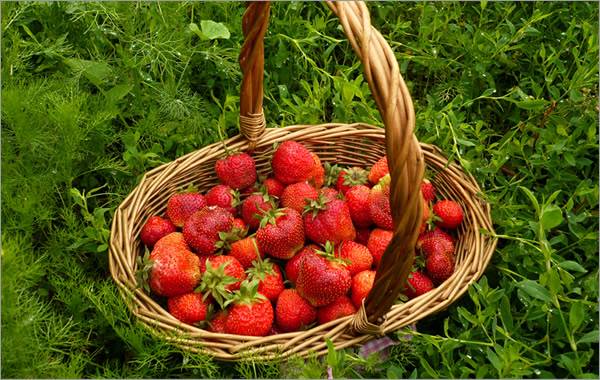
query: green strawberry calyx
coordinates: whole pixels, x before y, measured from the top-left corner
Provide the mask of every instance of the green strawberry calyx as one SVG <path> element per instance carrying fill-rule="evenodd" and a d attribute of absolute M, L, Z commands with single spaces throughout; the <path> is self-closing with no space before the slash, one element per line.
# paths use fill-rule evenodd
<path fill-rule="evenodd" d="M 215 268 L 207 259 L 206 264 L 206 270 L 203 274 L 200 284 L 194 291 L 203 293 L 203 300 L 206 300 L 210 296 L 223 308 L 228 300 L 231 299 L 232 295 L 231 291 L 226 288 L 227 285 L 233 284 L 239 281 L 239 279 L 225 274 L 225 269 L 229 263 L 224 263 Z"/>
<path fill-rule="evenodd" d="M 332 165 L 330 163 L 326 162 L 324 165 L 325 175 L 325 181 L 324 186 L 328 187 L 335 184 L 336 183 L 340 173 L 343 169 L 337 165 L 336 164 Z"/>
<path fill-rule="evenodd" d="M 331 241 L 327 241 L 323 247 L 323 250 L 314 250 L 314 253 L 324 258 L 330 262 L 344 266 L 344 267 L 351 263 L 350 261 L 342 258 L 337 255 L 335 250 L 340 251 L 342 247 L 342 242 L 336 249 L 335 245 Z"/>
<path fill-rule="evenodd" d="M 276 219 L 282 216 L 286 215 L 284 209 L 277 209 L 273 208 L 269 210 L 268 210 L 264 213 L 260 222 L 260 228 L 263 228 L 268 224 L 276 225 Z"/>
<path fill-rule="evenodd" d="M 230 299 L 226 301 L 224 305 L 225 307 L 234 302 L 237 305 L 251 305 L 263 300 L 268 299 L 263 295 L 258 292 L 259 280 L 257 279 L 249 280 L 247 279 L 242 282 L 239 290 L 235 291 L 233 295 Z"/>
<path fill-rule="evenodd" d="M 153 266 L 154 261 L 150 259 L 150 253 L 147 248 L 144 255 L 136 257 L 137 269 L 135 274 L 137 282 L 137 286 L 143 289 L 147 292 L 150 293 L 149 280 L 150 272 Z"/>
<path fill-rule="evenodd" d="M 229 231 L 222 231 L 218 232 L 219 240 L 215 243 L 215 247 L 220 251 L 229 250 L 231 249 L 231 243 L 242 239 L 247 235 L 247 230 L 236 227 L 234 227 Z"/>
<path fill-rule="evenodd" d="M 245 272 L 248 274 L 248 278 L 254 279 L 258 279 L 260 281 L 264 280 L 267 275 L 274 275 L 275 273 L 274 269 L 273 264 L 268 258 L 263 260 L 258 254 L 257 259 L 252 262 L 252 266 Z"/>
<path fill-rule="evenodd" d="M 317 216 L 319 212 L 327 210 L 327 205 L 330 201 L 323 193 L 319 193 L 319 194 L 316 200 L 310 199 L 307 198 L 308 204 L 304 207 L 303 214 L 307 213 L 312 212 L 313 220 Z"/>
<path fill-rule="evenodd" d="M 362 168 L 358 167 L 353 167 L 345 171 L 343 184 L 347 186 L 351 186 L 362 185 L 366 184 L 368 181 L 368 175 L 367 171 Z"/>

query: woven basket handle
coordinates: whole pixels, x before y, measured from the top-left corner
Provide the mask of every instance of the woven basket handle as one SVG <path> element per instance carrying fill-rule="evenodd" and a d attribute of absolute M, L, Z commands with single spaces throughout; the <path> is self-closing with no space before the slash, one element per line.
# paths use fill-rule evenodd
<path fill-rule="evenodd" d="M 363 2 L 345 2 L 327 2 L 328 7 L 337 15 L 355 52 L 362 61 L 365 75 L 385 125 L 386 139 L 386 150 L 391 177 L 390 199 L 394 229 L 393 237 L 379 264 L 373 287 L 363 306 L 355 316 L 351 324 L 355 331 L 363 333 L 381 333 L 381 318 L 392 306 L 406 283 L 414 258 L 414 249 L 421 223 L 422 209 L 420 189 L 424 168 L 424 159 L 418 142 L 414 134 L 415 116 L 411 97 L 399 70 L 398 64 L 392 50 L 380 33 L 371 25 L 369 11 Z M 240 120 L 251 118 L 258 119 L 262 113 L 262 81 L 264 61 L 264 48 L 263 39 L 268 22 L 269 4 L 264 2 L 254 2 L 249 4 L 243 19 L 244 34 L 246 38 L 240 56 L 240 62 L 244 76 L 241 89 Z M 241 124 L 242 134 L 252 142 L 257 140 L 263 130 Z"/>

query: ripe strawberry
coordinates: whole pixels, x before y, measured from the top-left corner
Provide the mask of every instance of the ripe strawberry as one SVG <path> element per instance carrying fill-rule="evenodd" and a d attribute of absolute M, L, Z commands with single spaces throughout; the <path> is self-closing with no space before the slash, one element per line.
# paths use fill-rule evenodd
<path fill-rule="evenodd" d="M 358 243 L 367 246 L 368 242 L 371 232 L 372 231 L 368 228 L 357 228 L 356 231 L 356 237 L 354 241 Z"/>
<path fill-rule="evenodd" d="M 368 241 L 367 246 L 369 250 L 373 256 L 373 260 L 376 268 L 378 266 L 381 259 L 393 236 L 393 232 L 392 231 L 375 228 L 371 233 Z"/>
<path fill-rule="evenodd" d="M 286 262 L 285 269 L 286 279 L 295 285 L 299 274 L 301 262 L 306 255 L 315 254 L 315 251 L 320 249 L 317 245 L 311 244 L 306 246 L 290 259 Z"/>
<path fill-rule="evenodd" d="M 182 233 L 178 232 L 173 232 L 158 240 L 154 246 L 154 250 L 159 250 L 165 248 L 176 246 L 186 250 L 190 250 L 190 249 L 186 242 Z"/>
<path fill-rule="evenodd" d="M 170 247 L 164 245 L 159 249 L 155 248 L 149 256 L 144 258 L 151 260 L 153 264 L 142 269 L 149 269 L 149 286 L 154 293 L 161 296 L 171 297 L 193 292 L 200 278 L 199 258 L 190 251 L 175 245 Z"/>
<path fill-rule="evenodd" d="M 371 189 L 368 200 L 369 206 L 369 214 L 374 223 L 379 227 L 390 230 L 393 228 L 393 224 L 391 212 L 390 199 L 390 176 L 386 175 Z"/>
<path fill-rule="evenodd" d="M 356 308 L 354 306 L 352 302 L 346 295 L 342 295 L 329 304 L 324 306 L 317 309 L 317 318 L 319 324 L 324 324 L 331 321 L 347 316 L 352 315 L 356 312 Z"/>
<path fill-rule="evenodd" d="M 184 223 L 191 215 L 205 207 L 207 204 L 205 197 L 199 193 L 193 192 L 189 192 L 187 193 L 179 193 L 171 196 L 167 204 L 166 214 L 170 221 L 177 227 L 183 227 Z"/>
<path fill-rule="evenodd" d="M 340 258 L 346 262 L 346 267 L 349 271 L 351 276 L 353 276 L 360 272 L 370 269 L 372 265 L 373 259 L 372 255 L 367 247 L 352 241 L 345 241 L 336 247 L 335 252 L 335 256 Z"/>
<path fill-rule="evenodd" d="M 345 193 L 346 200 L 352 220 L 357 227 L 369 227 L 373 222 L 370 213 L 370 206 L 369 197 L 371 190 L 367 186 L 361 185 L 350 187 L 350 189 Z"/>
<path fill-rule="evenodd" d="M 255 193 L 247 197 L 243 202 L 241 208 L 241 214 L 244 221 L 249 225 L 252 230 L 256 230 L 260 226 L 260 222 L 265 212 L 273 208 L 274 208 L 274 202 L 269 195 L 264 195 L 259 193 Z"/>
<path fill-rule="evenodd" d="M 374 283 L 376 272 L 371 270 L 366 270 L 357 274 L 352 278 L 351 293 L 351 298 L 354 305 L 358 310 L 361 307 L 363 300 L 367 297 L 371 290 Z"/>
<path fill-rule="evenodd" d="M 203 299 L 203 295 L 200 293 L 188 293 L 178 296 L 172 297 L 167 300 L 167 304 L 169 313 L 182 322 L 189 324 L 195 324 L 205 320 L 207 312 L 207 304 Z"/>
<path fill-rule="evenodd" d="M 453 229 L 457 228 L 461 223 L 463 219 L 463 211 L 461 207 L 457 202 L 450 200 L 444 200 L 436 202 L 433 207 L 433 211 L 436 216 L 441 219 L 436 221 L 437 225 L 444 228 Z"/>
<path fill-rule="evenodd" d="M 259 281 L 258 292 L 263 295 L 272 302 L 276 301 L 277 298 L 284 289 L 283 278 L 280 270 L 278 266 L 269 261 L 269 259 L 258 260 L 253 263 L 253 265 L 247 270 L 250 281 L 255 279 Z"/>
<path fill-rule="evenodd" d="M 252 266 L 252 262 L 259 259 L 264 257 L 264 253 L 260 250 L 257 243 L 256 238 L 252 237 L 248 237 L 232 243 L 230 248 L 229 255 L 237 259 L 245 270 Z"/>
<path fill-rule="evenodd" d="M 389 173 L 389 170 L 387 162 L 387 156 L 384 156 L 375 163 L 370 170 L 368 177 L 369 181 L 373 184 L 377 184 L 382 177 Z"/>
<path fill-rule="evenodd" d="M 453 255 L 455 247 L 452 241 L 444 237 L 437 235 L 429 237 L 421 242 L 421 249 L 426 257 L 432 254 L 439 253 Z"/>
<path fill-rule="evenodd" d="M 263 183 L 265 187 L 268 194 L 268 195 L 280 198 L 282 194 L 285 187 L 285 185 L 275 178 L 267 178 Z"/>
<path fill-rule="evenodd" d="M 318 156 L 314 153 L 311 153 L 314 161 L 313 173 L 309 181 L 314 187 L 318 189 L 322 187 L 324 183 L 325 179 L 325 171 Z"/>
<path fill-rule="evenodd" d="M 318 196 L 317 190 L 307 182 L 301 182 L 289 185 L 285 188 L 281 197 L 281 203 L 282 207 L 287 207 L 295 210 L 300 213 L 301 213 L 306 205 L 312 200 L 316 200 Z"/>
<path fill-rule="evenodd" d="M 329 241 L 335 244 L 339 243 L 345 240 L 354 240 L 356 233 L 346 202 L 338 199 L 327 201 L 324 196 L 320 195 L 316 201 L 312 201 L 306 209 L 304 217 L 304 224 L 306 236 L 315 243 L 324 244 Z"/>
<path fill-rule="evenodd" d="M 205 197 L 206 201 L 209 206 L 218 206 L 228 211 L 235 216 L 237 212 L 236 206 L 240 203 L 239 198 L 239 193 L 235 191 L 230 187 L 226 185 L 216 185 L 207 192 Z"/>
<path fill-rule="evenodd" d="M 282 291 L 277 300 L 275 311 L 276 322 L 282 332 L 289 332 L 301 330 L 304 327 L 313 323 L 316 319 L 317 313 L 315 308 L 307 301 L 299 295 L 296 289 L 286 289 Z"/>
<path fill-rule="evenodd" d="M 409 299 L 415 298 L 433 289 L 434 287 L 433 283 L 430 278 L 420 271 L 412 271 L 408 278 L 408 285 L 404 292 Z"/>
<path fill-rule="evenodd" d="M 421 248 L 423 242 L 431 238 L 437 238 L 447 240 L 454 248 L 455 239 L 450 235 L 437 226 L 433 230 L 427 231 L 420 234 L 417 240 L 416 248 Z"/>
<path fill-rule="evenodd" d="M 299 275 L 297 280 L 296 287 L 300 295 L 316 307 L 327 305 L 348 292 L 351 284 L 351 278 L 350 273 L 343 265 L 330 260 L 320 255 L 306 255 L 302 261 L 301 260 Z"/>
<path fill-rule="evenodd" d="M 323 196 L 327 201 L 330 201 L 335 199 L 339 199 L 339 193 L 336 189 L 328 187 L 324 187 L 326 188 L 322 188 L 319 190 L 319 194 Z"/>
<path fill-rule="evenodd" d="M 246 153 L 238 153 L 216 161 L 215 166 L 215 171 L 220 181 L 224 184 L 234 189 L 243 189 L 250 186 L 256 182 L 257 176 L 256 168 L 254 160 L 251 156 Z"/>
<path fill-rule="evenodd" d="M 234 218 L 232 226 L 232 230 L 233 232 L 236 228 L 238 232 L 243 232 L 243 234 L 247 233 L 248 227 L 244 221 L 243 219 L 238 218 Z"/>
<path fill-rule="evenodd" d="M 301 216 L 297 211 L 287 208 L 281 209 L 273 209 L 268 211 L 261 222 L 261 226 L 256 233 L 256 237 L 259 248 L 264 253 L 276 258 L 285 259 L 289 259 L 295 255 L 304 245 L 304 230 Z"/>
<path fill-rule="evenodd" d="M 439 284 L 443 282 L 451 276 L 454 272 L 454 260 L 450 254 L 442 253 L 434 253 L 427 256 L 425 265 L 426 265 L 427 272 L 435 284 Z"/>
<path fill-rule="evenodd" d="M 210 296 L 222 307 L 228 299 L 230 299 L 233 291 L 239 289 L 242 282 L 247 277 L 243 267 L 236 259 L 230 256 L 217 255 L 208 257 L 205 262 L 206 268 L 202 276 L 198 290 L 203 293 L 205 298 Z"/>
<path fill-rule="evenodd" d="M 257 292 L 258 285 L 258 281 L 254 280 L 250 282 L 244 282 L 239 290 L 229 302 L 232 303 L 225 322 L 225 333 L 232 334 L 254 336 L 266 336 L 272 328 L 274 317 L 273 308 L 269 300 Z"/>
<path fill-rule="evenodd" d="M 216 333 L 225 333 L 225 323 L 228 314 L 226 310 L 222 310 L 220 311 L 214 315 L 213 319 L 209 322 L 208 327 L 208 331 L 210 331 Z"/>
<path fill-rule="evenodd" d="M 436 195 L 436 191 L 433 185 L 429 180 L 425 179 L 424 179 L 421 185 L 421 192 L 424 199 L 427 203 L 432 202 L 435 200 Z"/>
<path fill-rule="evenodd" d="M 346 170 L 342 170 L 339 175 L 336 184 L 337 189 L 344 194 L 353 186 L 364 185 L 368 184 L 368 173 L 363 168 L 357 167 L 353 167 Z"/>
<path fill-rule="evenodd" d="M 176 231 L 176 227 L 167 219 L 165 219 L 159 216 L 151 216 L 144 225 L 140 233 L 140 237 L 142 241 L 147 247 L 152 248 L 156 243 L 159 240 L 163 237 L 171 233 Z"/>
<path fill-rule="evenodd" d="M 193 214 L 186 222 L 183 229 L 183 234 L 186 241 L 197 253 L 206 255 L 214 253 L 217 248 L 216 243 L 220 240 L 219 232 L 227 232 L 232 229 L 233 221 L 233 216 L 226 210 L 218 206 L 208 206 Z"/>
<path fill-rule="evenodd" d="M 303 145 L 297 142 L 288 140 L 282 143 L 274 152 L 271 164 L 275 178 L 285 185 L 311 180 L 314 177 L 316 164 L 313 154 Z"/>

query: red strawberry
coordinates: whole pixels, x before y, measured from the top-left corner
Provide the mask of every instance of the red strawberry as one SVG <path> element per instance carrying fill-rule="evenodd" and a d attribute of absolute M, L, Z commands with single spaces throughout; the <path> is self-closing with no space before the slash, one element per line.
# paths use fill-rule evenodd
<path fill-rule="evenodd" d="M 314 162 L 313 173 L 309 182 L 314 185 L 314 187 L 318 189 L 322 187 L 324 183 L 325 179 L 325 171 L 318 156 L 314 153 L 312 153 L 312 158 L 313 156 Z"/>
<path fill-rule="evenodd" d="M 351 276 L 353 276 L 360 272 L 370 269 L 372 265 L 373 261 L 372 255 L 367 247 L 353 241 L 345 241 L 336 247 L 335 256 L 340 258 L 346 262 L 346 267 L 349 271 Z"/>
<path fill-rule="evenodd" d="M 344 194 L 353 186 L 364 185 L 368 184 L 368 174 L 363 168 L 357 167 L 353 167 L 346 170 L 342 170 L 339 175 L 336 184 L 337 189 Z"/>
<path fill-rule="evenodd" d="M 444 237 L 437 235 L 429 237 L 421 242 L 421 249 L 426 257 L 432 254 L 439 253 L 454 255 L 454 245 L 452 241 Z"/>
<path fill-rule="evenodd" d="M 299 274 L 301 262 L 305 256 L 311 254 L 315 254 L 315 251 L 320 249 L 317 245 L 311 244 L 306 246 L 290 259 L 286 262 L 285 269 L 286 279 L 295 285 Z"/>
<path fill-rule="evenodd" d="M 425 264 L 427 271 L 434 283 L 439 284 L 443 282 L 451 276 L 454 272 L 454 260 L 450 254 L 442 253 L 434 253 L 427 256 Z"/>
<path fill-rule="evenodd" d="M 175 245 L 169 247 L 165 244 L 159 250 L 155 247 L 148 259 L 152 261 L 151 267 L 147 266 L 141 269 L 149 269 L 149 283 L 150 287 L 155 294 L 162 296 L 171 297 L 193 292 L 200 278 L 199 258 L 190 251 Z M 145 258 L 147 263 L 147 255 Z"/>
<path fill-rule="evenodd" d="M 371 233 L 368 241 L 367 246 L 369 250 L 373 256 L 375 267 L 377 267 L 383 255 L 393 236 L 393 232 L 391 231 L 375 228 Z"/>
<path fill-rule="evenodd" d="M 178 232 L 174 232 L 165 236 L 156 242 L 154 246 L 155 250 L 177 246 L 181 248 L 187 250 L 191 250 L 187 244 L 182 233 Z"/>
<path fill-rule="evenodd" d="M 187 243 L 200 254 L 208 255 L 214 253 L 217 248 L 216 243 L 220 240 L 219 232 L 227 232 L 232 229 L 233 221 L 233 216 L 226 210 L 218 206 L 208 206 L 193 214 L 186 222 L 183 229 L 183 234 Z"/>
<path fill-rule="evenodd" d="M 300 182 L 293 184 L 289 185 L 285 188 L 281 197 L 281 205 L 295 210 L 301 213 L 306 205 L 312 200 L 316 200 L 318 196 L 317 190 L 307 182 Z"/>
<path fill-rule="evenodd" d="M 241 209 L 241 214 L 244 221 L 249 225 L 252 230 L 256 230 L 259 226 L 262 218 L 265 212 L 273 208 L 274 208 L 274 203 L 270 196 L 256 193 L 249 196 L 243 201 Z"/>
<path fill-rule="evenodd" d="M 436 226 L 433 230 L 427 231 L 420 234 L 416 243 L 417 248 L 421 248 L 424 241 L 434 237 L 437 238 L 446 240 L 454 246 L 455 240 L 453 237 L 441 229 Z"/>
<path fill-rule="evenodd" d="M 296 287 L 300 295 L 316 307 L 327 305 L 348 292 L 351 284 L 351 277 L 349 271 L 342 265 L 327 259 L 319 255 L 306 255 L 302 261 L 301 260 L 299 275 L 297 280 Z"/>
<path fill-rule="evenodd" d="M 204 294 L 204 297 L 211 296 L 222 308 L 227 300 L 231 298 L 232 292 L 240 288 L 242 281 L 246 279 L 246 273 L 240 263 L 234 258 L 230 256 L 223 256 L 220 255 L 208 257 L 205 262 L 206 268 L 203 274 L 198 290 Z"/>
<path fill-rule="evenodd" d="M 297 331 L 310 324 L 316 320 L 316 309 L 307 301 L 299 295 L 296 289 L 286 289 L 282 291 L 277 300 L 275 311 L 276 322 L 282 332 L 288 332 Z"/>
<path fill-rule="evenodd" d="M 283 278 L 280 270 L 278 266 L 269 261 L 269 259 L 259 260 L 254 262 L 252 267 L 250 267 L 248 271 L 249 279 L 251 280 L 255 279 L 259 281 L 258 292 L 263 295 L 272 302 L 276 301 L 277 298 L 284 289 Z"/>
<path fill-rule="evenodd" d="M 430 278 L 420 271 L 412 271 L 408 278 L 408 285 L 404 292 L 409 299 L 415 298 L 433 289 L 434 287 L 433 283 Z"/>
<path fill-rule="evenodd" d="M 327 187 L 319 189 L 319 193 L 328 201 L 329 201 L 340 198 L 339 197 L 339 193 L 336 189 L 328 187 Z"/>
<path fill-rule="evenodd" d="M 345 240 L 354 240 L 356 233 L 346 202 L 338 199 L 328 201 L 321 195 L 316 201 L 312 201 L 307 208 L 304 217 L 304 224 L 306 236 L 315 243 L 324 244 L 329 241 L 335 244 L 339 243 Z"/>
<path fill-rule="evenodd" d="M 203 295 L 200 293 L 188 293 L 185 294 L 169 298 L 167 304 L 169 313 L 182 322 L 189 324 L 195 324 L 205 320 L 207 312 L 207 304 L 203 299 Z"/>
<path fill-rule="evenodd" d="M 342 295 L 326 306 L 320 307 L 317 310 L 317 317 L 319 324 L 324 324 L 331 321 L 347 316 L 352 315 L 357 311 L 353 304 L 351 300 L 346 296 Z"/>
<path fill-rule="evenodd" d="M 422 218 L 420 230 L 420 233 L 422 233 L 426 230 L 428 221 L 430 217 L 430 209 L 429 204 L 421 195 L 422 203 Z"/>
<path fill-rule="evenodd" d="M 356 242 L 363 245 L 367 245 L 371 232 L 372 231 L 368 228 L 357 228 L 356 231 L 356 237 L 355 242 Z"/>
<path fill-rule="evenodd" d="M 436 196 L 436 191 L 433 185 L 429 180 L 425 179 L 424 179 L 421 185 L 421 192 L 423 197 L 425 201 L 429 203 L 434 201 Z"/>
<path fill-rule="evenodd" d="M 142 241 L 146 246 L 150 248 L 154 246 L 158 240 L 167 235 L 171 233 L 176 231 L 176 227 L 167 219 L 165 219 L 159 216 L 151 216 L 144 225 L 140 233 L 140 237 Z"/>
<path fill-rule="evenodd" d="M 390 176 L 386 175 L 371 189 L 368 200 L 369 206 L 369 214 L 374 223 L 379 227 L 390 230 L 393 228 L 390 201 Z"/>
<path fill-rule="evenodd" d="M 211 206 L 218 206 L 228 211 L 235 216 L 237 212 L 236 206 L 240 203 L 239 198 L 239 193 L 235 191 L 230 187 L 226 185 L 216 185 L 208 191 L 205 197 L 208 205 Z"/>
<path fill-rule="evenodd" d="M 243 219 L 238 218 L 234 218 L 232 226 L 232 232 L 235 228 L 236 229 L 239 231 L 243 231 L 247 232 L 248 227 L 244 221 Z"/>
<path fill-rule="evenodd" d="M 371 270 L 366 270 L 357 274 L 352 278 L 351 293 L 351 298 L 354 305 L 358 310 L 362 305 L 363 300 L 367 297 L 371 290 L 374 283 L 376 272 Z"/>
<path fill-rule="evenodd" d="M 205 207 L 207 203 L 204 196 L 195 192 L 190 192 L 186 193 L 181 193 L 171 196 L 167 204 L 166 214 L 170 221 L 177 227 L 183 227 L 184 223 L 191 215 Z"/>
<path fill-rule="evenodd" d="M 234 189 L 243 189 L 250 186 L 256 182 L 257 176 L 256 168 L 254 160 L 251 156 L 246 153 L 238 153 L 216 161 L 215 166 L 215 171 L 220 181 L 224 184 Z"/>
<path fill-rule="evenodd" d="M 433 211 L 440 220 L 435 221 L 437 225 L 444 228 L 453 229 L 457 228 L 461 223 L 463 219 L 463 211 L 461 207 L 457 202 L 450 200 L 443 200 L 437 202 L 433 207 Z"/>
<path fill-rule="evenodd" d="M 225 323 L 225 333 L 232 334 L 254 336 L 266 336 L 272 328 L 274 317 L 273 308 L 269 300 L 257 292 L 258 285 L 258 281 L 255 280 L 250 282 L 245 282 L 231 301 L 232 302 Z"/>
<path fill-rule="evenodd" d="M 256 233 L 256 237 L 259 248 L 264 253 L 276 258 L 285 259 L 289 259 L 295 255 L 304 245 L 304 230 L 301 216 L 297 211 L 287 208 L 281 209 L 273 209 L 268 211 L 261 222 L 261 226 Z"/>
<path fill-rule="evenodd" d="M 264 257 L 264 253 L 260 251 L 256 239 L 253 237 L 248 237 L 237 241 L 231 244 L 229 255 L 236 258 L 245 269 L 246 269 L 252 266 L 252 262 L 260 258 Z"/>
<path fill-rule="evenodd" d="M 357 227 L 369 227 L 373 222 L 370 213 L 370 205 L 369 198 L 371 191 L 367 186 L 361 185 L 350 187 L 350 189 L 345 193 L 346 200 L 352 220 Z"/>
<path fill-rule="evenodd" d="M 389 173 L 389 170 L 387 162 L 387 156 L 384 156 L 374 164 L 370 170 L 368 177 L 369 181 L 373 184 L 377 184 L 382 177 Z"/>
<path fill-rule="evenodd" d="M 222 310 L 215 314 L 215 315 L 211 321 L 209 323 L 208 330 L 215 333 L 225 333 L 225 323 L 228 314 L 226 310 Z"/>
<path fill-rule="evenodd" d="M 291 184 L 310 180 L 314 177 L 316 164 L 313 154 L 303 145 L 297 142 L 288 140 L 284 142 L 278 147 L 274 153 L 271 164 L 275 178 L 284 184 Z"/>
<path fill-rule="evenodd" d="M 275 178 L 268 178 L 264 181 L 264 185 L 268 194 L 271 196 L 277 197 L 281 197 L 282 194 L 285 187 L 285 185 Z"/>

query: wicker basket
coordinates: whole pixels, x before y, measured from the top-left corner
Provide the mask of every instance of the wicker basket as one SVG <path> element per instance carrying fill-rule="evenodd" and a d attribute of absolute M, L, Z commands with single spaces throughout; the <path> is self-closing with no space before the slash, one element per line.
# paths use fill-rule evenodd
<path fill-rule="evenodd" d="M 141 182 L 116 210 L 112 226 L 109 260 L 111 274 L 133 314 L 156 335 L 190 351 L 206 353 L 222 360 L 239 360 L 250 357 L 261 360 L 326 353 L 329 338 L 337 349 L 351 346 L 406 326 L 446 307 L 460 297 L 483 272 L 495 248 L 496 239 L 480 234 L 480 228 L 493 231 L 488 205 L 479 198 L 480 189 L 472 176 L 465 174 L 459 166 L 449 163 L 436 147 L 419 143 L 413 133 L 415 120 L 412 102 L 392 51 L 379 32 L 371 26 L 368 10 L 363 2 L 326 3 L 338 17 L 349 40 L 363 64 L 365 75 L 382 116 L 386 130 L 362 123 L 347 124 L 298 125 L 281 128 L 266 129 L 262 108 L 264 49 L 263 40 L 269 16 L 269 2 L 249 3 L 243 19 L 244 44 L 239 57 L 243 75 L 240 102 L 240 135 L 224 142 L 229 149 L 253 152 L 259 174 L 269 172 L 274 143 L 289 140 L 300 141 L 318 155 L 322 161 L 347 165 L 368 166 L 387 153 L 391 177 L 391 201 L 394 226 L 394 236 L 380 263 L 372 291 L 356 314 L 304 331 L 261 337 L 242 336 L 214 333 L 179 322 L 137 285 L 135 275 L 137 258 L 143 251 L 138 234 L 148 217 L 163 213 L 169 196 L 191 183 L 204 192 L 218 182 L 214 169 L 215 161 L 225 156 L 222 143 L 213 144 L 146 173 Z M 455 273 L 439 287 L 406 303 L 396 303 L 411 268 L 422 212 L 419 190 L 425 164 L 440 195 L 458 201 L 465 211 L 465 218 L 458 232 Z"/>

